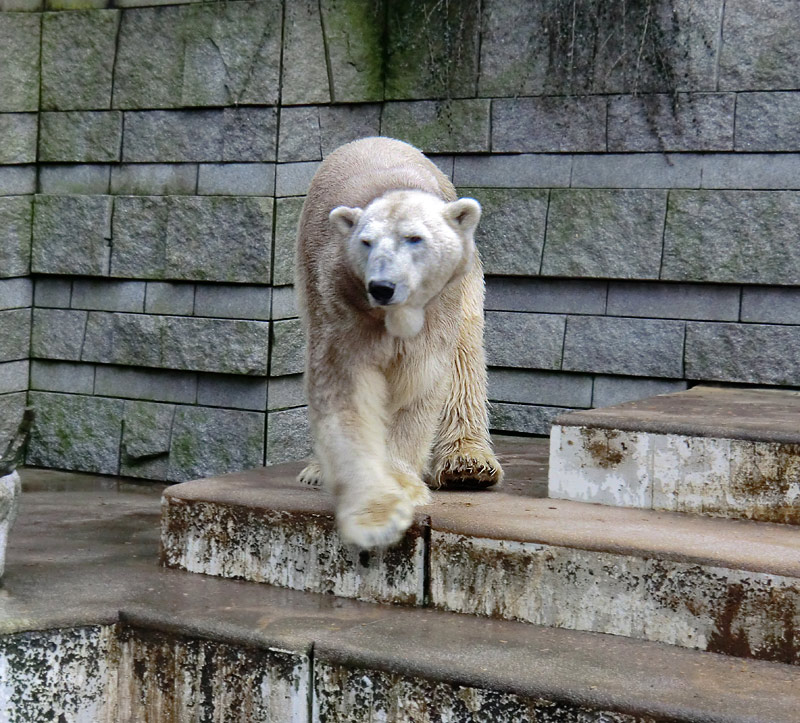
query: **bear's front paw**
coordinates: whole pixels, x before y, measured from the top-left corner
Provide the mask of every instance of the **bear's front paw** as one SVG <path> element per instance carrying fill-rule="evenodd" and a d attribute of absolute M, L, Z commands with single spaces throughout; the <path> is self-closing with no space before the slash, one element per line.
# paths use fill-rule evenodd
<path fill-rule="evenodd" d="M 344 542 L 363 548 L 391 545 L 399 540 L 411 524 L 413 517 L 413 507 L 404 493 L 400 491 L 370 497 L 355 507 L 337 510 L 337 522 L 340 534 Z"/>
<path fill-rule="evenodd" d="M 434 483 L 436 487 L 476 489 L 484 489 L 500 483 L 503 477 L 502 469 L 494 454 L 489 450 L 481 446 L 465 445 L 449 455 L 437 465 L 434 471 Z"/>
<path fill-rule="evenodd" d="M 427 485 L 415 474 L 406 473 L 401 471 L 393 471 L 394 478 L 406 494 L 411 504 L 416 507 L 426 505 L 431 503 L 433 499 L 431 492 Z"/>

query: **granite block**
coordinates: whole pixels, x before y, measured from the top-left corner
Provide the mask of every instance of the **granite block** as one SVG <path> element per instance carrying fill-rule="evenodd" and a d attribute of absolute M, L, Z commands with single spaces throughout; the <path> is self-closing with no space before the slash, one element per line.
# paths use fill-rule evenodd
<path fill-rule="evenodd" d="M 0 363 L 0 394 L 6 394 L 18 392 L 27 392 L 28 388 L 29 372 L 29 360 L 22 360 Z"/>
<path fill-rule="evenodd" d="M 75 196 L 41 195 L 36 197 L 34 207 L 32 261 L 32 270 L 36 273 L 48 273 L 86 275 L 103 275 L 108 274 L 110 248 L 112 199 L 108 196 Z"/>
<path fill-rule="evenodd" d="M 491 145 L 494 152 L 602 152 L 606 150 L 606 99 L 598 96 L 576 97 L 502 98 L 492 100 Z"/>
<path fill-rule="evenodd" d="M 486 98 L 442 101 L 393 102 L 384 104 L 380 134 L 406 141 L 426 152 L 435 153 L 467 153 L 484 152 L 490 150 L 490 101 Z"/>
<path fill-rule="evenodd" d="M 667 192 L 654 190 L 553 190 L 551 194 L 541 274 L 555 276 L 583 276 L 609 278 L 658 278 L 661 261 L 662 241 Z"/>
<path fill-rule="evenodd" d="M 95 394 L 110 397 L 118 397 L 139 400 L 193 404 L 197 402 L 198 375 L 194 373 L 160 370 L 142 369 L 118 366 L 97 365 L 95 377 Z"/>
<path fill-rule="evenodd" d="M 34 297 L 34 305 L 38 307 L 69 308 L 71 299 L 72 284 L 72 280 L 68 278 L 67 279 L 54 277 L 41 277 L 36 279 Z"/>
<path fill-rule="evenodd" d="M 264 411 L 267 406 L 267 380 L 260 378 L 250 378 L 234 377 L 226 375 L 200 374 L 198 381 L 198 404 L 207 406 L 260 411 Z"/>
<path fill-rule="evenodd" d="M 603 281 L 536 278 L 496 278 L 488 277 L 486 281 L 486 293 L 485 306 L 486 310 L 509 311 L 521 311 L 547 313 L 605 314 L 608 283 Z"/>
<path fill-rule="evenodd" d="M 43 110 L 106 109 L 111 106 L 112 78 L 115 59 L 117 32 L 121 13 L 116 9 L 45 13 L 42 18 L 42 75 L 41 104 Z"/>
<path fill-rule="evenodd" d="M 746 286 L 742 289 L 741 308 L 741 321 L 780 324 L 793 324 L 800 325 L 800 288 L 780 288 L 756 286 Z"/>
<path fill-rule="evenodd" d="M 597 408 L 621 404 L 625 402 L 643 399 L 662 394 L 669 394 L 685 390 L 688 386 L 686 381 L 655 379 L 645 379 L 629 377 L 619 377 L 599 375 L 595 377 L 593 395 L 591 406 Z"/>
<path fill-rule="evenodd" d="M 270 367 L 270 376 L 273 377 L 300 373 L 304 371 L 305 365 L 305 338 L 302 326 L 298 319 L 293 320 L 277 321 L 273 323 L 272 349 Z"/>
<path fill-rule="evenodd" d="M 155 282 L 148 282 L 146 290 L 145 312 L 151 314 L 182 315 L 192 315 L 194 308 L 195 285 L 183 283 Z"/>
<path fill-rule="evenodd" d="M 509 402 L 513 403 L 586 408 L 591 406 L 592 398 L 592 379 L 591 375 L 509 369 L 490 369 L 489 374 L 488 396 L 491 401 Z"/>
<path fill-rule="evenodd" d="M 81 163 L 73 165 L 39 165 L 39 192 L 48 195 L 104 195 L 109 193 L 110 180 L 112 169 L 110 165 Z"/>
<path fill-rule="evenodd" d="M 20 164 L 36 162 L 36 154 L 38 127 L 38 119 L 36 113 L 0 113 L 0 164 Z"/>
<path fill-rule="evenodd" d="M 0 166 L 0 196 L 8 196 L 32 194 L 36 192 L 36 167 L 32 165 L 20 165 L 16 166 Z"/>
<path fill-rule="evenodd" d="M 491 430 L 498 432 L 510 432 L 543 436 L 549 436 L 552 423 L 554 419 L 565 413 L 573 411 L 571 408 L 494 402 L 489 407 L 489 425 Z"/>
<path fill-rule="evenodd" d="M 87 312 L 76 310 L 33 308 L 30 352 L 32 357 L 36 358 L 75 361 L 80 360 L 85 335 L 87 327 Z"/>
<path fill-rule="evenodd" d="M 621 316 L 728 321 L 735 321 L 739 320 L 740 290 L 739 286 L 727 286 L 692 284 L 671 284 L 647 282 L 610 282 L 607 306 L 607 314 L 614 316 Z"/>
<path fill-rule="evenodd" d="M 39 15 L 24 13 L 1 13 L 0 18 L 0 48 L 3 48 L 3 62 L 0 66 L 0 111 L 14 112 L 37 111 L 39 106 L 39 83 L 41 28 Z"/>
<path fill-rule="evenodd" d="M 273 196 L 275 187 L 275 165 L 271 163 L 227 163 L 223 164 L 200 164 L 198 173 L 197 190 L 199 195 L 264 196 Z"/>
<path fill-rule="evenodd" d="M 566 317 L 557 315 L 490 311 L 486 313 L 485 330 L 485 343 L 487 362 L 490 366 L 513 367 L 521 367 L 556 370 L 561 368 Z"/>
<path fill-rule="evenodd" d="M 800 246 L 797 242 L 795 230 L 800 224 L 800 193 L 792 191 L 671 191 L 668 202 L 661 278 L 665 280 L 792 285 L 800 285 Z"/>
<path fill-rule="evenodd" d="M 688 153 L 666 154 L 659 153 L 625 154 L 606 154 L 577 155 L 573 158 L 571 186 L 575 188 L 613 188 L 624 189 L 647 188 L 699 188 L 705 180 L 704 170 L 709 156 Z"/>
<path fill-rule="evenodd" d="M 91 364 L 84 364 L 73 362 L 37 360 L 32 360 L 30 371 L 30 389 L 41 391 L 63 392 L 92 395 L 94 390 L 95 367 Z"/>
<path fill-rule="evenodd" d="M 737 151 L 753 152 L 766 151 L 800 151 L 800 92 L 771 92 L 739 93 L 736 108 L 736 126 L 735 147 Z"/>
<path fill-rule="evenodd" d="M 0 310 L 28 307 L 32 306 L 33 288 L 33 284 L 30 278 L 21 277 L 0 280 Z"/>
<path fill-rule="evenodd" d="M 278 198 L 276 202 L 275 245 L 272 283 L 276 285 L 285 285 L 294 283 L 294 252 L 296 241 L 298 223 L 305 198 Z"/>
<path fill-rule="evenodd" d="M 145 282 L 77 279 L 73 282 L 71 302 L 71 307 L 75 309 L 128 312 L 144 312 Z"/>
<path fill-rule="evenodd" d="M 198 284 L 196 289 L 194 309 L 194 316 L 219 317 L 223 318 L 240 319 L 268 320 L 270 316 L 271 295 L 272 291 L 268 286 L 247 286 Z"/>
<path fill-rule="evenodd" d="M 317 103 L 328 103 L 331 99 L 328 71 L 319 0 L 296 0 L 285 5 L 281 99 L 281 103 L 285 105 Z"/>
<path fill-rule="evenodd" d="M 114 166 L 111 170 L 111 193 L 125 195 L 190 195 L 195 193 L 197 189 L 198 166 L 194 164 L 125 164 Z"/>
<path fill-rule="evenodd" d="M 266 465 L 272 465 L 305 458 L 312 453 L 312 445 L 307 411 L 305 407 L 270 412 L 267 416 Z"/>
<path fill-rule="evenodd" d="M 27 275 L 30 270 L 32 216 L 32 197 L 0 197 L 0 277 L 9 277 Z"/>
<path fill-rule="evenodd" d="M 454 184 L 458 187 L 540 188 L 569 187 L 572 164 L 572 159 L 569 155 L 537 154 L 511 155 L 459 155 L 455 157 L 453 177 Z"/>
<path fill-rule="evenodd" d="M 567 321 L 564 343 L 563 370 L 635 376 L 648 376 L 668 378 L 684 378 L 683 358 L 685 322 L 679 321 L 581 316 L 570 316 Z"/>
<path fill-rule="evenodd" d="M 117 474 L 119 470 L 119 443 L 122 430 L 123 401 L 73 394 L 62 394 L 34 391 L 29 393 L 29 401 L 36 411 L 36 417 L 31 436 L 26 463 L 31 465 L 104 474 Z"/>

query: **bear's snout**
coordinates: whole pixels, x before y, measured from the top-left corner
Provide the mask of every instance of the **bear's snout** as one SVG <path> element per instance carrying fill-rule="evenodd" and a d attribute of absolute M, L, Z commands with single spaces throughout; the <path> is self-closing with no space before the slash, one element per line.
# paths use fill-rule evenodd
<path fill-rule="evenodd" d="M 393 282 L 386 280 L 382 280 L 378 281 L 369 281 L 368 288 L 369 293 L 378 304 L 385 305 L 389 303 L 394 295 L 395 285 Z"/>

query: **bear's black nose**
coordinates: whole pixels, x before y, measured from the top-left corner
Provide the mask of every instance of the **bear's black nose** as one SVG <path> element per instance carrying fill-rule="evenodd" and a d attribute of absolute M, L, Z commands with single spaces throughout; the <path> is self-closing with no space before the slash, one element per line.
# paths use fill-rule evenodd
<path fill-rule="evenodd" d="M 379 281 L 377 282 L 369 282 L 368 289 L 369 293 L 375 300 L 379 304 L 383 305 L 388 304 L 394 294 L 395 284 L 389 281 Z"/>

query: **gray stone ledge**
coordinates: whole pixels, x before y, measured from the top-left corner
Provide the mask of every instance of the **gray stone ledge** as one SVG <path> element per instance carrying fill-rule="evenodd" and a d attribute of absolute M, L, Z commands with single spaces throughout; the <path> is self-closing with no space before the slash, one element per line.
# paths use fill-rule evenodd
<path fill-rule="evenodd" d="M 28 390 L 29 370 L 29 361 L 27 359 L 9 362 L 0 363 L 0 394 L 20 392 L 25 392 Z M 0 444 L 4 444 L 4 438 L 0 436 Z"/>
<path fill-rule="evenodd" d="M 30 389 L 38 391 L 65 392 L 92 395 L 94 388 L 95 366 L 91 364 L 36 360 L 32 360 L 30 374 Z"/>
<path fill-rule="evenodd" d="M 243 164 L 229 163 L 227 164 L 200 164 L 199 168 L 197 189 L 198 195 L 244 195 L 273 196 L 275 187 L 275 163 L 249 163 Z"/>
<path fill-rule="evenodd" d="M 542 188 L 569 187 L 572 164 L 572 157 L 568 155 L 536 154 L 522 155 L 456 155 L 454 166 L 454 184 L 458 187 Z"/>
<path fill-rule="evenodd" d="M 16 164 L 35 163 L 38 131 L 38 119 L 36 113 L 0 113 L 0 164 Z"/>
<path fill-rule="evenodd" d="M 679 283 L 673 284 L 653 282 L 622 282 L 612 281 L 609 285 L 607 315 L 614 316 L 649 317 L 653 318 L 728 321 L 735 321 L 739 320 L 740 286 L 705 285 Z"/>
<path fill-rule="evenodd" d="M 643 399 L 662 394 L 667 394 L 686 390 L 688 386 L 687 382 L 681 381 L 658 379 L 647 379 L 596 375 L 594 381 L 593 395 L 591 406 L 595 408 L 600 408 Z"/>
<path fill-rule="evenodd" d="M 149 314 L 159 314 L 191 316 L 194 310 L 195 285 L 190 283 L 151 282 L 147 282 L 145 306 L 145 312 Z"/>
<path fill-rule="evenodd" d="M 103 195 L 108 194 L 113 171 L 111 165 L 76 164 L 78 165 L 39 165 L 39 192 L 43 194 L 62 195 Z"/>
<path fill-rule="evenodd" d="M 647 376 L 669 378 L 684 378 L 683 359 L 685 322 L 642 319 L 583 316 L 570 316 L 567 320 L 564 348 L 563 370 L 635 376 Z"/>
<path fill-rule="evenodd" d="M 489 424 L 491 430 L 499 432 L 512 432 L 545 436 L 549 435 L 553 420 L 563 414 L 574 410 L 570 408 L 494 402 L 489 406 Z"/>
<path fill-rule="evenodd" d="M 195 293 L 194 316 L 240 319 L 266 320 L 270 319 L 271 288 L 266 286 L 246 286 L 197 284 Z"/>
<path fill-rule="evenodd" d="M 75 279 L 72 286 L 71 308 L 80 309 L 125 312 L 144 312 L 145 282 L 135 281 L 91 280 Z"/>
<path fill-rule="evenodd" d="M 735 153 L 737 154 L 711 154 L 704 157 L 702 165 L 702 189 L 764 189 L 785 190 L 800 189 L 800 154 L 793 153 L 755 154 Z"/>
<path fill-rule="evenodd" d="M 0 196 L 25 195 L 29 195 L 36 192 L 36 167 L 32 165 L 26 165 L 22 166 L 0 166 Z"/>
<path fill-rule="evenodd" d="M 488 276 L 486 280 L 486 292 L 485 309 L 490 310 L 566 314 L 596 314 L 601 315 L 605 313 L 608 282 L 588 279 L 575 280 L 563 279 L 494 277 Z"/>
<path fill-rule="evenodd" d="M 776 324 L 791 324 L 800 325 L 800 288 L 749 287 L 745 286 L 742 291 L 741 310 L 741 322 L 756 322 Z"/>
<path fill-rule="evenodd" d="M 553 406 L 589 408 L 592 401 L 592 377 L 588 375 L 553 372 L 507 369 L 489 369 L 488 397 L 493 402 L 505 402 Z"/>
<path fill-rule="evenodd" d="M 193 404 L 197 402 L 198 375 L 193 372 L 181 372 L 106 365 L 96 365 L 94 393 L 98 395 L 152 401 Z"/>
<path fill-rule="evenodd" d="M 200 374 L 198 380 L 198 387 L 197 400 L 198 404 L 207 406 L 258 411 L 265 411 L 267 407 L 267 381 L 264 377 L 256 379 L 218 375 Z"/>
<path fill-rule="evenodd" d="M 297 163 L 282 163 L 277 165 L 276 176 L 276 186 L 275 195 L 280 197 L 289 196 L 303 196 L 306 194 L 311 181 L 319 166 L 319 162 L 299 162 Z"/>
<path fill-rule="evenodd" d="M 298 312 L 296 298 L 293 286 L 281 286 L 272 288 L 272 298 L 271 319 L 288 319 L 298 317 Z"/>
<path fill-rule="evenodd" d="M 575 188 L 699 188 L 708 157 L 694 154 L 682 154 L 642 153 L 620 154 L 576 155 L 573 158 L 571 186 Z"/>
<path fill-rule="evenodd" d="M 197 164 L 146 164 L 124 164 L 112 167 L 111 176 L 111 190 L 112 194 L 129 195 L 191 195 L 197 192 L 197 184 L 198 168 Z"/>
<path fill-rule="evenodd" d="M 561 368 L 566 317 L 559 315 L 491 311 L 486 313 L 485 340 L 487 363 L 493 366 L 557 370 Z"/>
<path fill-rule="evenodd" d="M 23 277 L 18 278 L 0 279 L 0 310 L 29 307 L 32 305 L 33 291 L 33 284 L 30 278 Z"/>
<path fill-rule="evenodd" d="M 40 307 L 69 308 L 71 299 L 72 285 L 72 280 L 55 277 L 42 277 L 35 280 L 34 305 Z"/>

